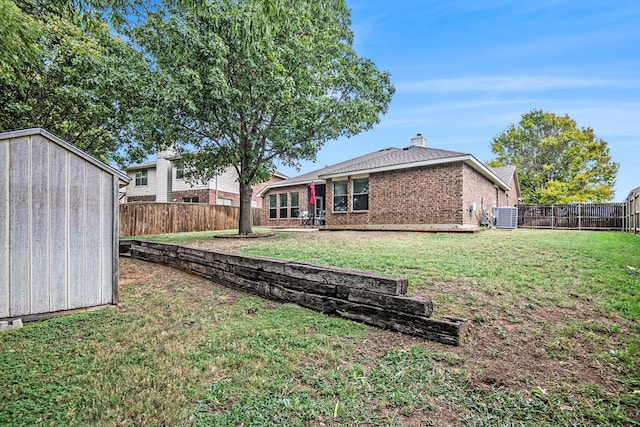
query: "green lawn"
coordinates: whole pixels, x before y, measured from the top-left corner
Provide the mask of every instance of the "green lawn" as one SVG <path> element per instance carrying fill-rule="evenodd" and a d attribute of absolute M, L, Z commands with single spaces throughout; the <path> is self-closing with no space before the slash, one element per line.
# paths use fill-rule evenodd
<path fill-rule="evenodd" d="M 435 315 L 450 314 L 467 317 L 473 326 L 460 347 L 445 346 L 241 294 L 168 268 L 132 260 L 121 260 L 120 307 L 30 324 L 0 335 L 0 425 L 255 425 L 470 425 L 632 425 L 640 423 L 640 238 L 629 234 L 522 230 L 492 230 L 477 234 L 441 234 L 362 232 L 279 233 L 263 239 L 214 239 L 211 232 L 150 237 L 175 243 L 349 267 L 406 277 L 410 280 L 409 293 L 433 298 Z"/>

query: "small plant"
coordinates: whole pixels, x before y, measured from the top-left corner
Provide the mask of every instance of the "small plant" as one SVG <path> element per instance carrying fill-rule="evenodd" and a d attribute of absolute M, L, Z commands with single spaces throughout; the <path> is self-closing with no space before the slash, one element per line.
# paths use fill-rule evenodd
<path fill-rule="evenodd" d="M 486 322 L 486 321 L 485 317 L 481 314 L 475 314 L 471 319 L 474 323 L 480 325 Z"/>
<path fill-rule="evenodd" d="M 494 332 L 495 332 L 497 336 L 504 340 L 508 339 L 507 338 L 507 334 L 502 327 L 498 326 L 494 328 Z"/>

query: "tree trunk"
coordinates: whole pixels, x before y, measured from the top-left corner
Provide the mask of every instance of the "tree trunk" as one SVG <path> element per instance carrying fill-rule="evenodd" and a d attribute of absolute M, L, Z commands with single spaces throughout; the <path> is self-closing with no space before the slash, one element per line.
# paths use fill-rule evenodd
<path fill-rule="evenodd" d="M 239 227 L 239 235 L 247 235 L 252 234 L 252 209 L 251 204 L 252 192 L 252 188 L 251 183 L 240 183 L 240 204 Z"/>

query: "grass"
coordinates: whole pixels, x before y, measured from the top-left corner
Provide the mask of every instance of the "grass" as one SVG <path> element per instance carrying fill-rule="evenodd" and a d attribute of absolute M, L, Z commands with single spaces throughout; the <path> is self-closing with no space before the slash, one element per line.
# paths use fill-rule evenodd
<path fill-rule="evenodd" d="M 264 241 L 244 251 L 252 254 L 296 259 L 351 268 L 357 268 L 410 278 L 410 293 L 428 293 L 437 282 L 454 283 L 472 287 L 475 293 L 507 295 L 508 304 L 515 304 L 524 297 L 525 304 L 561 304 L 574 297 L 593 300 L 604 309 L 618 312 L 632 320 L 640 320 L 640 293 L 637 286 L 640 281 L 639 246 L 637 236 L 615 233 L 550 232 L 531 230 L 520 230 L 516 232 L 491 231 L 474 235 L 429 234 L 411 233 L 392 237 L 382 232 L 342 242 L 338 246 L 321 234 L 299 236 L 285 235 L 276 240 Z M 461 312 L 458 300 L 447 309 Z M 465 297 L 474 298 L 471 292 Z"/>
<path fill-rule="evenodd" d="M 602 425 L 616 426 L 640 424 L 640 239 L 628 234 L 517 230 L 505 232 L 496 230 L 473 235 L 408 233 L 280 233 L 265 239 L 211 239 L 212 233 L 154 236 L 158 240 L 369 270 L 410 278 L 410 293 L 433 297 L 436 313 L 466 316 L 473 322 L 471 332 L 462 347 L 449 347 L 379 330 L 306 310 L 250 297 L 166 268 L 129 260 L 121 261 L 120 307 L 39 322 L 0 334 L 0 425 L 188 425 L 203 426 L 322 425 Z"/>

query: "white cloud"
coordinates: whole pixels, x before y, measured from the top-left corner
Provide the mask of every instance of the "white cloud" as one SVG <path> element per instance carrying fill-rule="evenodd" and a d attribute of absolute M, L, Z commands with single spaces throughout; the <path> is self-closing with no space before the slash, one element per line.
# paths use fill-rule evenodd
<path fill-rule="evenodd" d="M 628 80 L 619 80 L 580 78 L 572 78 L 549 76 L 502 76 L 498 77 L 468 77 L 422 80 L 397 83 L 394 85 L 398 91 L 419 92 L 468 92 L 475 91 L 498 92 L 537 91 L 544 90 L 578 89 L 591 88 L 635 88 L 640 87 L 640 81 Z"/>

